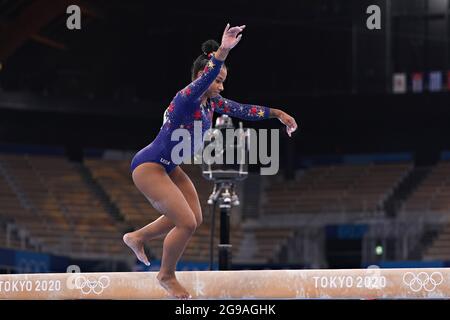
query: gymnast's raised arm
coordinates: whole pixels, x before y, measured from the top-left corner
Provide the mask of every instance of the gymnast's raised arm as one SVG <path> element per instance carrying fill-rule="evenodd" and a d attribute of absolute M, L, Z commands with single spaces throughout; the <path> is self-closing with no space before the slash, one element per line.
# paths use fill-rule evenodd
<path fill-rule="evenodd" d="M 219 74 L 221 68 L 231 49 L 237 45 L 242 38 L 242 34 L 238 34 L 243 31 L 246 25 L 229 28 L 231 26 L 227 24 L 222 37 L 222 41 L 217 51 L 210 55 L 210 59 L 203 71 L 203 73 L 185 88 L 181 91 L 181 95 L 187 99 L 193 101 L 200 98 Z"/>

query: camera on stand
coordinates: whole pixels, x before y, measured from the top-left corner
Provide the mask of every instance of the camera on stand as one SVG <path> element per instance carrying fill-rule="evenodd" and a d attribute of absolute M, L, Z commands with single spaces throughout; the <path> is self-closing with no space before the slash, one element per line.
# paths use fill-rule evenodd
<path fill-rule="evenodd" d="M 238 196 L 235 191 L 235 186 L 237 182 L 245 179 L 248 175 L 248 167 L 250 136 L 243 128 L 241 121 L 238 130 L 235 129 L 231 118 L 225 114 L 216 119 L 215 127 L 208 132 L 204 140 L 202 172 L 204 178 L 214 182 L 214 188 L 208 200 L 208 204 L 213 206 L 211 226 L 210 261 L 210 269 L 212 269 L 213 263 L 213 247 L 215 224 L 215 209 L 218 204 L 220 211 L 220 242 L 218 246 L 219 254 L 219 270 L 229 270 L 231 267 L 231 252 L 232 246 L 230 243 L 230 220 L 231 208 L 240 204 Z M 205 157 L 205 153 L 209 153 L 210 156 Z"/>

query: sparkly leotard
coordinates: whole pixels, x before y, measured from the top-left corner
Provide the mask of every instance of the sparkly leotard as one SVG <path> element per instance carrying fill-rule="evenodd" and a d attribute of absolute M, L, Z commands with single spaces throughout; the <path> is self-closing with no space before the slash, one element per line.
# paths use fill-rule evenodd
<path fill-rule="evenodd" d="M 194 128 L 194 121 L 201 121 L 202 135 L 211 128 L 212 116 L 214 111 L 246 120 L 261 120 L 269 118 L 270 112 L 270 108 L 262 106 L 243 104 L 218 96 L 212 98 L 204 105 L 201 104 L 201 97 L 218 75 L 223 64 L 223 61 L 217 60 L 213 55 L 205 67 L 202 75 L 182 90 L 177 93 L 164 113 L 164 122 L 156 138 L 148 145 L 136 153 L 131 163 L 131 172 L 140 165 L 147 162 L 153 162 L 161 164 L 169 174 L 177 165 L 172 161 L 171 156 L 172 148 L 180 141 L 172 141 L 171 137 L 174 130 L 181 128 L 188 130 L 190 134 L 193 134 Z M 199 150 L 191 150 L 192 154 Z"/>

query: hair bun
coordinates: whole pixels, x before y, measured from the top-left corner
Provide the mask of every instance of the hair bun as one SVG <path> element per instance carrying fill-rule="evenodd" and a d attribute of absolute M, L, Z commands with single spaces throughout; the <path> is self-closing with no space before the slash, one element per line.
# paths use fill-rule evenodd
<path fill-rule="evenodd" d="M 206 55 L 208 56 L 211 53 L 215 51 L 219 48 L 219 44 L 214 40 L 206 40 L 202 45 L 202 52 Z"/>

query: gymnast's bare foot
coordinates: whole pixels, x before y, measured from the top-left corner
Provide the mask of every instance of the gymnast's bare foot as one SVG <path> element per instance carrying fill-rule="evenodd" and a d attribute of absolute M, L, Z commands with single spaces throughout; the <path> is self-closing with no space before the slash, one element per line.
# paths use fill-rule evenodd
<path fill-rule="evenodd" d="M 161 286 L 172 296 L 179 299 L 187 299 L 192 298 L 191 296 L 181 284 L 179 283 L 174 274 L 172 275 L 167 275 L 161 273 L 161 272 L 157 275 L 157 279 L 158 279 Z"/>
<path fill-rule="evenodd" d="M 142 240 L 133 233 L 135 232 L 129 232 L 131 233 L 127 233 L 123 236 L 123 240 L 127 246 L 131 248 L 140 262 L 144 263 L 147 266 L 151 265 L 150 264 L 144 250 L 144 244 Z"/>

